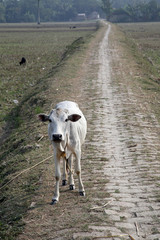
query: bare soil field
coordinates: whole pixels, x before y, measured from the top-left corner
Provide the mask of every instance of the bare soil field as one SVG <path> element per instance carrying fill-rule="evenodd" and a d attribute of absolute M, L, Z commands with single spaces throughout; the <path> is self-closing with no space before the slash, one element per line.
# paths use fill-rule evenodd
<path fill-rule="evenodd" d="M 21 240 L 36 240 L 91 239 L 154 240 L 160 240 L 160 196 L 159 192 L 160 182 L 160 169 L 159 165 L 160 155 L 160 132 L 158 103 L 160 102 L 159 85 L 152 73 L 144 68 L 135 46 L 134 47 L 134 54 L 130 42 L 126 36 L 117 26 L 105 23 L 92 37 L 81 51 L 76 51 L 54 74 L 50 74 L 42 85 L 49 84 L 50 87 L 41 92 L 41 98 L 46 100 L 43 106 L 47 113 L 58 102 L 64 100 L 72 100 L 77 102 L 87 118 L 88 126 L 87 138 L 82 150 L 82 177 L 86 193 L 86 197 L 79 197 L 77 190 L 69 191 L 68 186 L 60 187 L 60 202 L 54 206 L 50 206 L 54 184 L 54 166 L 52 160 L 47 161 L 31 172 L 12 183 L 12 193 L 16 202 L 13 206 L 20 208 L 19 198 L 14 196 L 21 193 L 16 187 L 35 187 L 34 194 L 27 196 L 27 190 L 25 196 L 20 195 L 27 204 L 26 212 L 22 217 L 22 223 L 25 223 L 20 234 L 16 239 Z M 22 148 L 24 161 L 28 161 L 30 165 L 52 155 L 52 146 L 47 137 L 47 125 L 37 122 L 36 115 L 32 120 L 36 132 L 29 138 L 36 147 L 29 152 Z M 2 203 L 9 196 L 3 196 Z M 76 189 L 78 183 L 75 176 Z M 5 207 L 10 204 L 7 200 Z M 7 237 L 12 240 L 12 235 Z M 29 129 L 26 125 L 28 135 Z"/>

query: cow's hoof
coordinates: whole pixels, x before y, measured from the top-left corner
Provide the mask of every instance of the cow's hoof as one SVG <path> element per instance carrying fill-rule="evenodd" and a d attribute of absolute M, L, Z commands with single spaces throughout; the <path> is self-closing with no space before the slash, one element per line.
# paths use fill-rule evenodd
<path fill-rule="evenodd" d="M 56 199 L 52 199 L 52 203 L 51 201 L 50 205 L 54 205 L 57 204 L 58 201 Z"/>
<path fill-rule="evenodd" d="M 85 192 L 84 191 L 80 191 L 79 194 L 81 196 L 85 196 Z"/>
<path fill-rule="evenodd" d="M 70 188 L 68 189 L 73 190 L 75 189 L 75 185 L 70 185 Z"/>
<path fill-rule="evenodd" d="M 62 180 L 62 186 L 66 186 L 67 184 L 67 180 Z"/>

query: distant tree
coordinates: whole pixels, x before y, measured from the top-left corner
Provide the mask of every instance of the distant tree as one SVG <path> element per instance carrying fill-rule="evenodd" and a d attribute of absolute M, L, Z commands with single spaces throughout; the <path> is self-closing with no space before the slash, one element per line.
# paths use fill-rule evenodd
<path fill-rule="evenodd" d="M 146 3 L 144 2 L 138 3 L 134 5 L 129 3 L 125 10 L 129 15 L 131 17 L 132 21 L 156 21 L 160 20 L 160 8 L 156 0 L 151 0 L 151 1 Z"/>
<path fill-rule="evenodd" d="M 19 1 L 15 0 L 7 0 L 5 4 L 6 4 L 5 13 L 6 17 L 6 21 L 9 22 L 19 22 L 21 19 L 21 14 L 19 5 Z"/>
<path fill-rule="evenodd" d="M 156 0 L 152 0 L 148 3 L 148 7 L 150 14 L 150 21 L 156 21 L 160 20 L 160 8 Z"/>
<path fill-rule="evenodd" d="M 115 8 L 120 8 L 118 9 L 123 8 L 128 4 L 129 0 L 114 0 L 112 6 Z"/>
<path fill-rule="evenodd" d="M 151 12 L 149 8 L 148 9 L 148 4 L 142 3 L 138 5 L 139 9 L 140 16 L 137 16 L 137 21 L 150 21 L 151 15 L 150 17 L 151 13 Z"/>
<path fill-rule="evenodd" d="M 129 16 L 131 17 L 132 21 L 136 21 L 135 22 L 140 20 L 141 14 L 140 9 L 139 11 L 140 6 L 138 5 L 128 4 L 126 8 L 125 9 Z"/>
<path fill-rule="evenodd" d="M 72 19 L 72 12 L 73 0 L 55 0 L 54 2 L 53 11 L 53 15 L 55 20 L 58 21 L 66 21 L 70 19 L 71 17 Z"/>
<path fill-rule="evenodd" d="M 23 22 L 35 22 L 36 19 L 34 14 L 30 13 L 31 12 L 26 12 L 23 17 Z"/>
<path fill-rule="evenodd" d="M 20 5 L 21 17 L 21 21 L 24 22 L 35 22 L 37 18 L 37 0 L 19 0 Z"/>
<path fill-rule="evenodd" d="M 6 21 L 5 12 L 5 7 L 2 1 L 0 1 L 0 21 L 1 23 Z"/>
<path fill-rule="evenodd" d="M 101 0 L 73 0 L 73 6 L 76 10 L 77 13 L 86 13 L 86 15 L 87 15 L 93 12 L 93 11 L 97 11 L 97 12 L 101 11 Z"/>
<path fill-rule="evenodd" d="M 116 8 L 125 8 L 128 4 L 135 5 L 139 3 L 145 3 L 145 4 L 149 2 L 149 0 L 113 0 L 113 7 Z M 160 0 L 156 0 L 159 1 L 160 1 Z"/>
<path fill-rule="evenodd" d="M 102 6 L 101 7 L 104 12 L 106 16 L 106 18 L 108 21 L 111 15 L 112 7 L 112 5 L 111 0 L 102 0 Z"/>

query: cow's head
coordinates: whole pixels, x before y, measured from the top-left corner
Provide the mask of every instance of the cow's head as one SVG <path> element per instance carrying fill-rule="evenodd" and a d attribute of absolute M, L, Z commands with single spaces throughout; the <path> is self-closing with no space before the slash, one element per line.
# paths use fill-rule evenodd
<path fill-rule="evenodd" d="M 65 141 L 66 135 L 69 129 L 69 121 L 74 122 L 78 121 L 81 117 L 80 115 L 76 114 L 69 115 L 69 114 L 68 110 L 60 109 L 55 109 L 51 111 L 49 115 L 41 114 L 39 114 L 39 117 L 40 121 L 44 122 L 49 121 L 48 129 L 48 133 L 51 141 L 56 142 L 58 142 Z"/>

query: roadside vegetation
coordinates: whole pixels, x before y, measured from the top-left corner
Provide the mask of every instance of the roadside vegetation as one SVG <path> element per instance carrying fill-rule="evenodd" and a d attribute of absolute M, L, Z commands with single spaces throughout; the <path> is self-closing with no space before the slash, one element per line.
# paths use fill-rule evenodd
<path fill-rule="evenodd" d="M 22 219 L 24 215 L 29 208 L 33 194 L 39 187 L 42 175 L 45 170 L 44 166 L 26 173 L 22 175 L 10 184 L 2 188 L 4 185 L 22 171 L 32 166 L 41 160 L 47 157 L 46 153 L 51 154 L 51 149 L 48 149 L 48 141 L 40 141 L 48 136 L 43 136 L 42 127 L 38 121 L 37 114 L 50 109 L 58 100 L 63 98 L 63 91 L 67 91 L 69 87 L 64 75 L 64 80 L 58 79 L 59 72 L 62 72 L 62 68 L 65 64 L 66 60 L 70 58 L 74 52 L 79 51 L 85 48 L 85 44 L 97 29 L 97 22 L 89 23 L 85 23 L 77 26 L 76 29 L 70 29 L 70 24 L 58 25 L 41 26 L 41 28 L 37 28 L 33 25 L 11 25 L 6 27 L 1 24 L 0 32 L 1 36 L 0 43 L 0 63 L 1 81 L 0 85 L 1 89 L 0 104 L 0 128 L 1 136 L 0 141 L 1 145 L 0 154 L 0 202 L 1 206 L 0 211 L 0 239 L 15 239 L 17 235 L 23 228 L 23 223 Z M 19 63 L 22 57 L 26 57 L 27 63 L 20 66 Z M 72 71 L 72 75 L 76 68 L 76 61 Z"/>
<path fill-rule="evenodd" d="M 160 23 L 131 23 L 127 24 L 117 24 L 120 28 L 125 34 L 125 41 L 127 44 L 130 52 L 131 52 L 135 59 L 138 67 L 137 72 L 135 76 L 136 81 L 141 84 L 142 88 L 147 92 L 147 97 L 146 101 L 151 105 L 158 120 L 160 123 L 160 110 L 159 106 L 160 100 L 160 46 L 159 42 L 160 34 Z"/>

